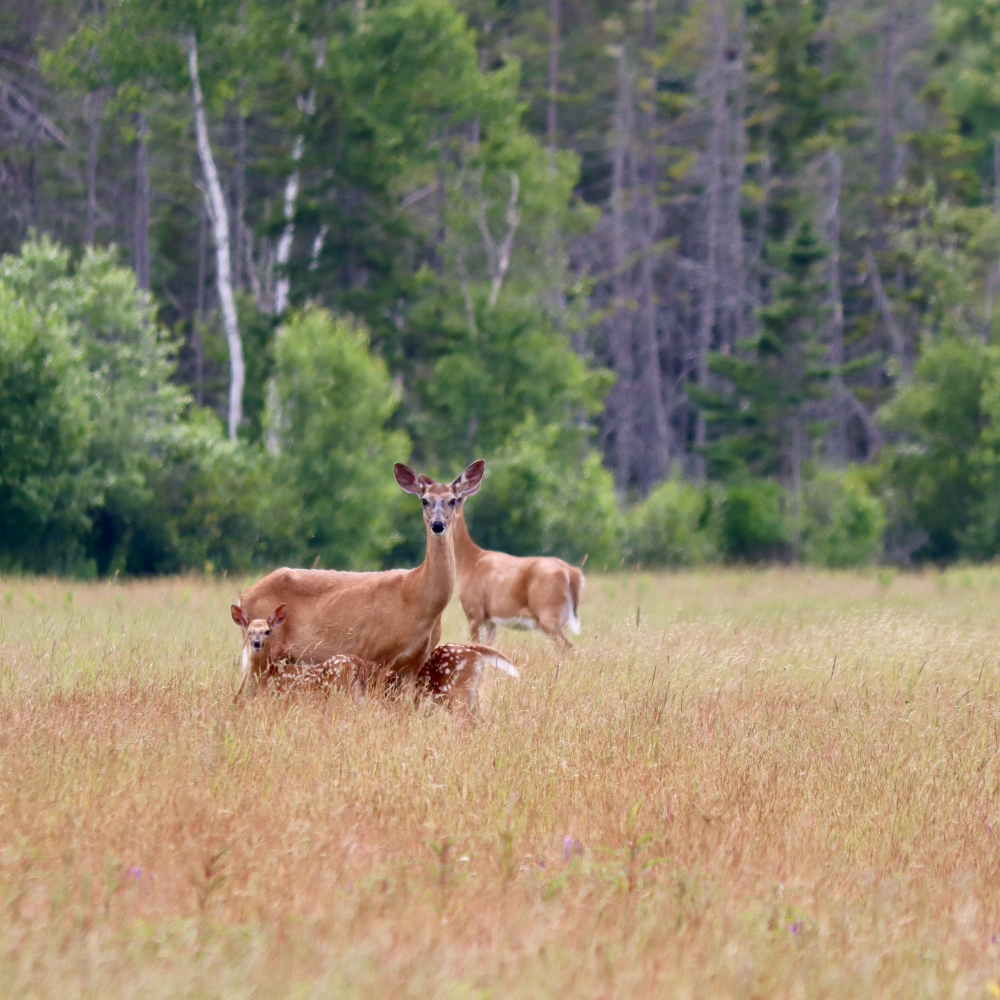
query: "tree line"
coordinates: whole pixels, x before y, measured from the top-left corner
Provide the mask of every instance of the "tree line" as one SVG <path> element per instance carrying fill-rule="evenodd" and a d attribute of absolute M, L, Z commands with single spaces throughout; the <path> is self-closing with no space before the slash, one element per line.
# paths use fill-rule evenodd
<path fill-rule="evenodd" d="M 0 554 L 8 568 L 143 572 L 298 561 L 356 567 L 413 560 L 420 543 L 384 471 L 395 458 L 445 472 L 481 455 L 490 461 L 486 488 L 468 514 L 477 541 L 506 550 L 665 566 L 710 560 L 803 559 L 828 565 L 993 557 L 1000 548 L 994 330 L 1000 274 L 1000 14 L 970 0 L 752 0 L 645 0 L 638 4 L 422 0 L 165 3 L 14 0 L 0 31 L 0 236 L 4 398 L 0 404 Z"/>

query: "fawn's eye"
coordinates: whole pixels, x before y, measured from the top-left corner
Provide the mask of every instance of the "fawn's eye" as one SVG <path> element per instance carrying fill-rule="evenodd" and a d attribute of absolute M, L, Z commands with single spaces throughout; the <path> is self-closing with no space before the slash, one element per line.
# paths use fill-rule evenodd
<path fill-rule="evenodd" d="M 449 505 L 453 507 L 458 503 L 457 499 L 452 499 L 449 501 Z"/>
<path fill-rule="evenodd" d="M 422 499 L 422 505 L 426 508 L 429 504 L 429 500 L 425 499 Z"/>
<path fill-rule="evenodd" d="M 269 636 L 270 634 L 270 629 L 267 629 L 264 634 L 266 635 L 264 636 Z"/>

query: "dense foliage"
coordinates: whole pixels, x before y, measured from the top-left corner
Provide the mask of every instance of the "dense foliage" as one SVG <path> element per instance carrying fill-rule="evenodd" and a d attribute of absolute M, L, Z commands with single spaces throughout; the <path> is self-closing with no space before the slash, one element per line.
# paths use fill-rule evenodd
<path fill-rule="evenodd" d="M 1000 13 L 970 0 L 918 2 L 650 0 L 628 7 L 583 1 L 412 0 L 167 3 L 14 0 L 0 34 L 0 538 L 0 567 L 85 574 L 263 566 L 279 561 L 359 568 L 420 559 L 420 518 L 391 481 L 391 462 L 406 459 L 442 477 L 483 456 L 490 473 L 468 516 L 479 543 L 518 553 L 549 552 L 594 566 L 801 559 L 833 567 L 887 560 L 991 559 L 1000 553 L 995 337 L 1000 301 L 1000 142 L 997 138 Z"/>

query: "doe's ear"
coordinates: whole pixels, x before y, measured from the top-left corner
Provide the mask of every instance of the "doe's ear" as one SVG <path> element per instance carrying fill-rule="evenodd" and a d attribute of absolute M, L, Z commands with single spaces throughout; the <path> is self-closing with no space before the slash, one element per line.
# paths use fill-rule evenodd
<path fill-rule="evenodd" d="M 233 604 L 231 607 L 231 612 L 234 622 L 242 628 L 246 629 L 249 624 L 249 620 L 245 612 L 240 606 Z"/>
<path fill-rule="evenodd" d="M 468 466 L 454 481 L 451 485 L 456 494 L 462 498 L 476 493 L 480 488 L 485 470 L 485 460 L 477 460 Z"/>
<path fill-rule="evenodd" d="M 404 491 L 410 493 L 419 495 L 423 489 L 416 474 L 413 469 L 401 463 L 394 464 L 394 472 L 397 482 Z"/>
<path fill-rule="evenodd" d="M 287 604 L 282 604 L 275 608 L 269 617 L 268 622 L 269 626 L 273 628 L 284 622 L 286 618 L 287 608 Z"/>

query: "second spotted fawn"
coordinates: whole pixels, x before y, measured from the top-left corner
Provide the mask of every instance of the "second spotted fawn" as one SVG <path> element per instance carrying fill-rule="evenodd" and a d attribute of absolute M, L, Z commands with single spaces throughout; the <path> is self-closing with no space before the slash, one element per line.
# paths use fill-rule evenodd
<path fill-rule="evenodd" d="M 236 605 L 231 606 L 232 619 L 244 630 L 241 679 L 234 701 L 238 700 L 248 684 L 247 697 L 252 696 L 260 687 L 271 686 L 276 692 L 287 693 L 308 690 L 326 690 L 337 689 L 348 692 L 355 701 L 361 700 L 369 671 L 366 663 L 358 657 L 347 655 L 335 655 L 318 664 L 298 664 L 287 661 L 270 662 L 270 633 L 286 619 L 287 607 L 283 604 L 275 608 L 267 619 L 249 619 L 243 609 Z"/>
<path fill-rule="evenodd" d="M 490 664 L 514 678 L 519 676 L 517 669 L 498 651 L 488 646 L 477 644 L 443 644 L 435 647 L 416 675 L 416 692 L 418 698 L 426 698 L 450 708 L 475 713 L 478 702 L 478 691 L 484 668 Z"/>

